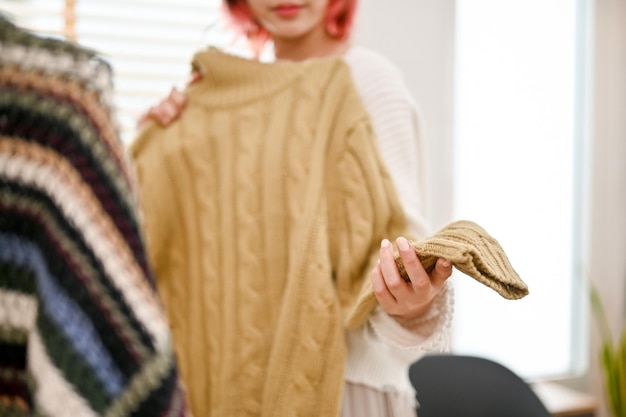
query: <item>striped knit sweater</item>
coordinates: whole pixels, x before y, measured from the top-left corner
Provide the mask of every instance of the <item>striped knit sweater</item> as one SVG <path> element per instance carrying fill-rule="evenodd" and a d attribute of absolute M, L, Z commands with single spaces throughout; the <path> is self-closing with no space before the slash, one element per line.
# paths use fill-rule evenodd
<path fill-rule="evenodd" d="M 187 414 L 186 403 L 178 383 L 177 370 L 171 346 L 169 329 L 147 264 L 136 215 L 134 187 L 127 161 L 112 115 L 110 67 L 93 53 L 59 40 L 48 39 L 25 32 L 0 16 L 0 415 L 23 416 L 181 416 Z"/>

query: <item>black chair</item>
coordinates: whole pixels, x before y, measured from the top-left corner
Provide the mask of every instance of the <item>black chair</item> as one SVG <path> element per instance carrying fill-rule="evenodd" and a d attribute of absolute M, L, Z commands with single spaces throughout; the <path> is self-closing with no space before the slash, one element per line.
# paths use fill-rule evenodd
<path fill-rule="evenodd" d="M 411 382 L 416 389 L 418 402 L 417 417 L 550 417 L 550 413 L 529 385 L 516 374 L 501 364 L 485 358 L 450 354 L 433 354 L 425 356 L 410 366 L 409 375 Z"/>

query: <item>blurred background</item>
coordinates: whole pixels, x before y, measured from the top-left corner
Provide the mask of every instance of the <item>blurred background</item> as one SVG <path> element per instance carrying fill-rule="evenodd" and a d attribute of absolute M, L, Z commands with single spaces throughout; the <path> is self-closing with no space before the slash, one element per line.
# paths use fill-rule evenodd
<path fill-rule="evenodd" d="M 517 272 L 530 287 L 530 296 L 518 301 L 507 301 L 475 281 L 455 272 L 453 279 L 457 290 L 452 351 L 489 357 L 508 366 L 531 383 L 550 381 L 597 399 L 596 417 L 608 417 L 600 361 L 601 334 L 589 303 L 590 285 L 597 289 L 606 312 L 609 330 L 616 340 L 626 326 L 626 0 L 361 0 L 354 41 L 382 52 L 400 67 L 424 115 L 427 143 L 431 224 L 436 229 L 462 217 L 479 223 L 502 244 Z M 116 103 L 122 140 L 132 142 L 138 117 L 174 86 L 183 87 L 189 72 L 189 61 L 195 50 L 210 44 L 247 56 L 246 44 L 232 35 L 220 19 L 220 0 L 0 0 L 0 10 L 20 25 L 42 33 L 71 39 L 100 52 L 114 66 Z"/>

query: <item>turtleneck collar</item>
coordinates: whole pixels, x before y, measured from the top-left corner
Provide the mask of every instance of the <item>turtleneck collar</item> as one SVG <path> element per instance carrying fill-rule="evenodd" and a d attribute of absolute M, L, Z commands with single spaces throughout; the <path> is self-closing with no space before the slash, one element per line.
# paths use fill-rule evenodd
<path fill-rule="evenodd" d="M 201 81 L 194 83 L 189 89 L 189 101 L 195 101 L 204 105 L 223 105 L 237 104 L 271 94 L 290 84 L 297 77 L 308 71 L 310 67 L 324 61 L 336 60 L 336 58 L 324 58 L 299 62 L 283 60 L 285 61 L 264 62 L 241 57 L 224 52 L 214 47 L 210 47 L 195 54 L 193 61 L 193 65 L 202 75 Z"/>

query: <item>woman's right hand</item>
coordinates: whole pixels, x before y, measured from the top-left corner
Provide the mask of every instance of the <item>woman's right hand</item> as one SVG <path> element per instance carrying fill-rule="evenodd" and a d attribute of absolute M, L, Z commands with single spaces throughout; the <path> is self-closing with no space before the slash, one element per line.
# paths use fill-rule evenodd
<path fill-rule="evenodd" d="M 425 315 L 430 308 L 436 296 L 444 287 L 453 270 L 452 263 L 444 258 L 438 258 L 434 268 L 429 273 L 425 270 L 416 253 L 406 238 L 399 236 L 396 240 L 398 251 L 410 280 L 406 282 L 402 277 L 398 269 L 391 243 L 388 239 L 384 239 L 381 244 L 379 261 L 371 273 L 373 291 L 381 307 L 391 316 L 401 323 L 408 323 Z"/>
<path fill-rule="evenodd" d="M 147 112 L 140 117 L 138 124 L 139 127 L 143 126 L 147 121 L 151 119 L 162 126 L 167 127 L 178 118 L 182 113 L 186 104 L 186 97 L 184 93 L 173 87 L 168 95 L 164 98 L 156 105 L 149 108 Z M 200 73 L 196 71 L 193 71 L 187 85 L 191 85 L 201 78 Z"/>

